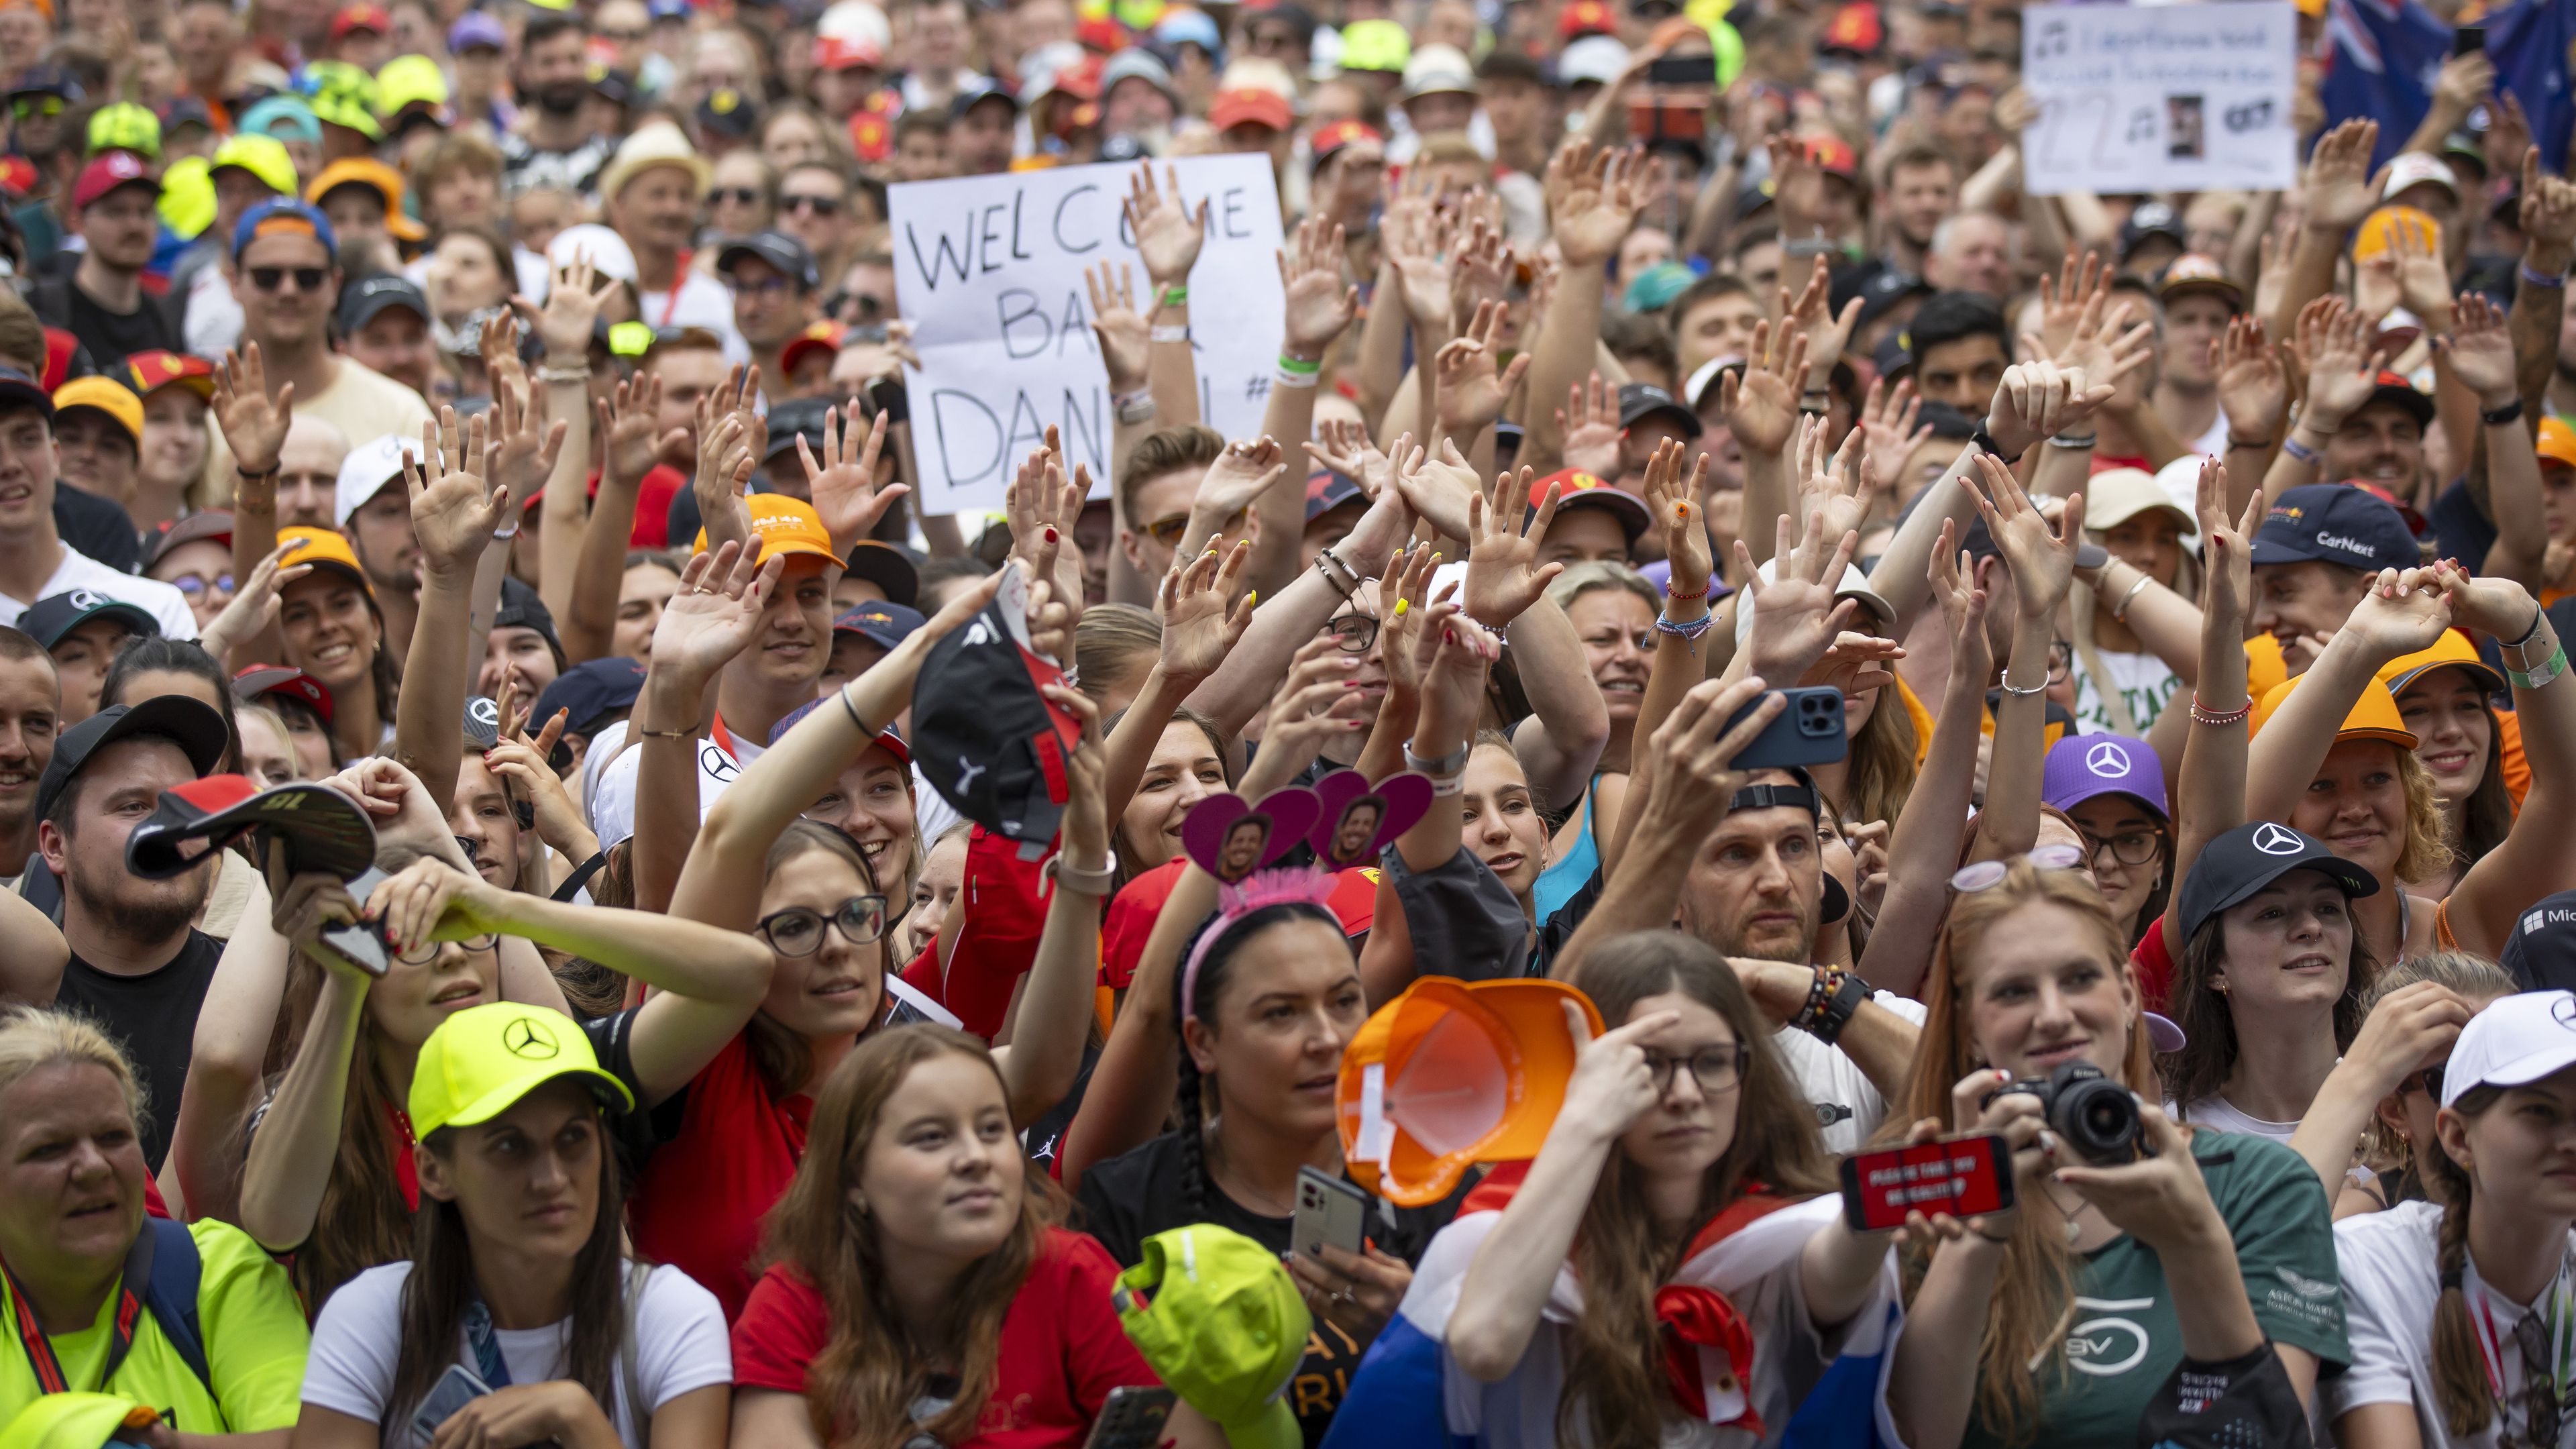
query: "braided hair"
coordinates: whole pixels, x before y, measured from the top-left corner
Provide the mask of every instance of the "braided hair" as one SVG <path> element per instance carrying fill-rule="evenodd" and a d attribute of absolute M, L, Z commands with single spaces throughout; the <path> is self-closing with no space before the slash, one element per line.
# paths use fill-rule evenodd
<path fill-rule="evenodd" d="M 1243 946 L 1269 929 L 1298 920 L 1315 920 L 1342 931 L 1340 920 L 1320 905 L 1296 902 L 1261 907 L 1238 917 L 1213 916 L 1199 934 L 1218 932 L 1199 967 L 1195 988 L 1183 1001 L 1190 982 L 1186 969 L 1173 973 L 1175 1032 L 1183 1032 L 1188 1017 L 1212 1024 L 1234 961 Z M 1181 1044 L 1176 1100 L 1184 1215 L 1191 1222 L 1207 1221 L 1211 1179 L 1206 1168 L 1204 1132 L 1207 1093 L 1212 1089 L 1212 1078 L 1199 1070 L 1183 1036 Z M 1185 962 L 1196 943 L 1195 936 L 1182 955 Z"/>
<path fill-rule="evenodd" d="M 2424 1144 L 2418 1163 L 2430 1181 L 2440 1186 L 2443 1205 L 2437 1236 L 2440 1291 L 2433 1319 L 2430 1352 L 2434 1394 L 2448 1433 L 2455 1439 L 2480 1434 L 2495 1420 L 2498 1405 L 2486 1371 L 2484 1355 L 2465 1302 L 2464 1279 L 2473 1186 L 2470 1174 L 2453 1161 L 2437 1139 Z M 2483 1084 L 2466 1091 L 2449 1110 L 2474 1120 L 2501 1099 L 2503 1088 Z"/>

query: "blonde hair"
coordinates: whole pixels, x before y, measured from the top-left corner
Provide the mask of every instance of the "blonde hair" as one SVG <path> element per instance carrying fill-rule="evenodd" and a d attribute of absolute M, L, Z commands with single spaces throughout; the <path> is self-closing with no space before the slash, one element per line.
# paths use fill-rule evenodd
<path fill-rule="evenodd" d="M 1569 610 L 1583 595 L 1605 589 L 1623 589 L 1644 601 L 1650 613 L 1660 612 L 1664 600 L 1653 584 L 1633 568 L 1617 562 L 1592 560 L 1570 563 L 1547 588 L 1547 598 L 1562 610 Z"/>
<path fill-rule="evenodd" d="M 59 1063 L 86 1064 L 101 1067 L 114 1077 L 139 1127 L 146 1113 L 144 1097 L 133 1067 L 114 1039 L 87 1017 L 68 1011 L 21 1005 L 0 1009 L 0 1096 L 37 1071 Z"/>
<path fill-rule="evenodd" d="M 2383 970 L 2364 999 L 2364 1022 L 2381 1001 L 2402 987 L 2431 981 L 2474 1003 L 2483 1003 L 2521 990 L 2508 971 L 2491 958 L 2461 950 L 2437 950 L 2410 956 Z M 2363 1138 L 2364 1159 L 2374 1165 L 2403 1168 L 2420 1182 L 2424 1177 L 2410 1142 L 2395 1132 L 2374 1112 Z"/>
<path fill-rule="evenodd" d="M 2449 823 L 2432 775 L 2411 750 L 2395 749 L 2398 761 L 2398 773 L 2404 790 L 2406 819 L 2403 844 L 2393 872 L 2394 882 L 2431 880 L 2451 864 L 2455 852 L 2449 843 Z"/>

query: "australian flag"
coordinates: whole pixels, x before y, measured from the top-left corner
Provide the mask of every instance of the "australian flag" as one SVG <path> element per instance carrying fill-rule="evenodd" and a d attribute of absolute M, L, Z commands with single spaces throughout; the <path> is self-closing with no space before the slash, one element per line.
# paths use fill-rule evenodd
<path fill-rule="evenodd" d="M 2380 127 L 2374 167 L 2392 158 L 2429 111 L 2431 92 L 2452 47 L 2453 30 L 2416 0 L 2329 0 L 2323 44 L 2327 65 L 2321 94 L 2329 125 L 2356 118 L 2377 120 Z M 2576 0 L 2518 0 L 2485 16 L 2487 52 L 2496 69 L 2498 89 L 2513 94 L 2524 109 L 2547 170 L 2564 173 L 2571 122 L 2576 122 L 2576 99 L 2569 96 L 2567 55 L 2571 38 L 2576 38 Z"/>

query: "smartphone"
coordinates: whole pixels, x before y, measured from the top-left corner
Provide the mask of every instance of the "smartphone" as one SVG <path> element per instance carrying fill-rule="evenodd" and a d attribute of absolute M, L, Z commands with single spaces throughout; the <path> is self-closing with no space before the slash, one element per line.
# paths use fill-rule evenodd
<path fill-rule="evenodd" d="M 473 1400 L 494 1392 L 475 1373 L 461 1365 L 451 1365 L 425 1398 L 411 1420 L 411 1427 L 417 1442 L 425 1444 L 431 1440 L 440 1426 Z"/>
<path fill-rule="evenodd" d="M 2452 53 L 2454 57 L 2483 52 L 2486 47 L 2486 31 L 2484 26 L 2462 26 L 2455 28 Z"/>
<path fill-rule="evenodd" d="M 371 975 L 381 979 L 389 969 L 392 954 L 386 945 L 379 925 L 361 920 L 351 924 L 330 926 L 319 932 L 319 939 Z M 377 885 L 387 878 L 384 872 L 372 867 L 346 884 L 350 895 L 362 908 Z"/>
<path fill-rule="evenodd" d="M 879 413 L 887 417 L 889 426 L 908 422 L 908 399 L 905 383 L 899 371 L 879 378 L 869 387 L 869 399 Z"/>
<path fill-rule="evenodd" d="M 1844 706 L 1840 690 L 1827 686 L 1769 691 L 1786 698 L 1787 705 L 1734 759 L 1731 768 L 1738 770 L 1808 766 L 1840 760 L 1847 752 Z M 1761 704 L 1759 696 L 1728 721 L 1728 730 Z"/>
<path fill-rule="evenodd" d="M 1707 88 L 1714 86 L 1716 75 L 1714 54 L 1661 58 L 1650 61 L 1646 76 L 1647 84 L 1654 86 L 1692 86 Z"/>
<path fill-rule="evenodd" d="M 1324 1173 L 1311 1166 L 1302 1166 L 1298 1173 L 1297 1196 L 1291 1239 L 1297 1251 L 1319 1258 L 1319 1246 L 1328 1244 L 1356 1256 L 1363 1252 L 1363 1229 L 1368 1195 L 1344 1180 Z"/>
<path fill-rule="evenodd" d="M 1085 1444 L 1087 1449 L 1153 1449 L 1176 1402 L 1175 1391 L 1166 1387 L 1122 1386 L 1111 1390 Z"/>
<path fill-rule="evenodd" d="M 1885 1231 L 1903 1225 L 1909 1211 L 1944 1212 L 1960 1218 L 2003 1211 L 2015 1205 L 2011 1157 L 2000 1134 L 1975 1133 L 1953 1139 L 1852 1154 L 1841 1163 L 1841 1188 L 1846 1224 L 1857 1232 Z"/>

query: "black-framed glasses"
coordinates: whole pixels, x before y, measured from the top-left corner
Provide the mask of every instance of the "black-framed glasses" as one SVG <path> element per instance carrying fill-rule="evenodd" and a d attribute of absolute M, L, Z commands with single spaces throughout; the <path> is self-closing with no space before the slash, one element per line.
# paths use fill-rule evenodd
<path fill-rule="evenodd" d="M 329 269 L 319 267 L 297 267 L 293 268 L 269 266 L 248 268 L 251 280 L 258 290 L 271 293 L 280 291 L 284 282 L 291 277 L 300 292 L 310 294 L 319 292 L 328 279 Z"/>
<path fill-rule="evenodd" d="M 744 206 L 753 206 L 764 199 L 764 192 L 759 188 L 746 186 L 736 187 L 710 187 L 708 198 L 711 204 L 720 205 L 728 202 Z"/>
<path fill-rule="evenodd" d="M 2127 831 L 2105 837 L 2079 827 L 2087 848 L 2087 858 L 2097 858 L 2107 848 L 2118 863 L 2129 866 L 2143 865 L 2154 859 L 2161 848 L 2160 836 L 2154 831 Z"/>
<path fill-rule="evenodd" d="M 1692 1075 L 1703 1094 L 1714 1095 L 1731 1090 L 1741 1082 L 1743 1065 L 1751 1048 L 1745 1042 L 1706 1045 L 1684 1057 L 1648 1050 L 1642 1054 L 1657 1092 L 1669 1090 L 1676 1070 L 1686 1061 Z"/>
<path fill-rule="evenodd" d="M 410 952 L 396 952 L 393 959 L 400 964 L 414 966 L 426 966 L 434 963 L 443 945 L 449 943 L 431 942 Z M 499 938 L 497 933 L 486 933 L 453 943 L 460 946 L 469 954 L 495 949 Z"/>
<path fill-rule="evenodd" d="M 2070 676 L 2074 658 L 2073 646 L 2069 641 L 2058 640 L 2051 643 L 2048 656 L 2047 671 L 2050 684 L 2063 683 Z"/>
<path fill-rule="evenodd" d="M 2007 876 L 2012 860 L 1987 860 L 1972 863 L 1953 873 L 1949 881 L 1953 889 L 1963 894 L 1983 891 L 2001 883 Z M 2038 847 L 2017 859 L 2026 860 L 2036 869 L 2050 871 L 2078 869 L 2086 858 L 2076 847 L 2069 845 L 2047 845 Z"/>
<path fill-rule="evenodd" d="M 779 211 L 792 214 L 802 211 L 809 211 L 820 216 L 838 215 L 845 203 L 839 198 L 809 194 L 782 196 L 778 202 Z"/>
<path fill-rule="evenodd" d="M 1338 615 L 1328 621 L 1326 628 L 1344 653 L 1364 654 L 1375 645 L 1382 622 L 1373 616 L 1355 611 Z"/>
<path fill-rule="evenodd" d="M 881 939 L 888 922 L 886 897 L 876 894 L 861 894 L 845 900 L 828 915 L 803 907 L 788 907 L 761 919 L 753 929 L 777 954 L 798 958 L 815 953 L 822 945 L 827 927 L 837 930 L 851 945 L 864 945 Z"/>

